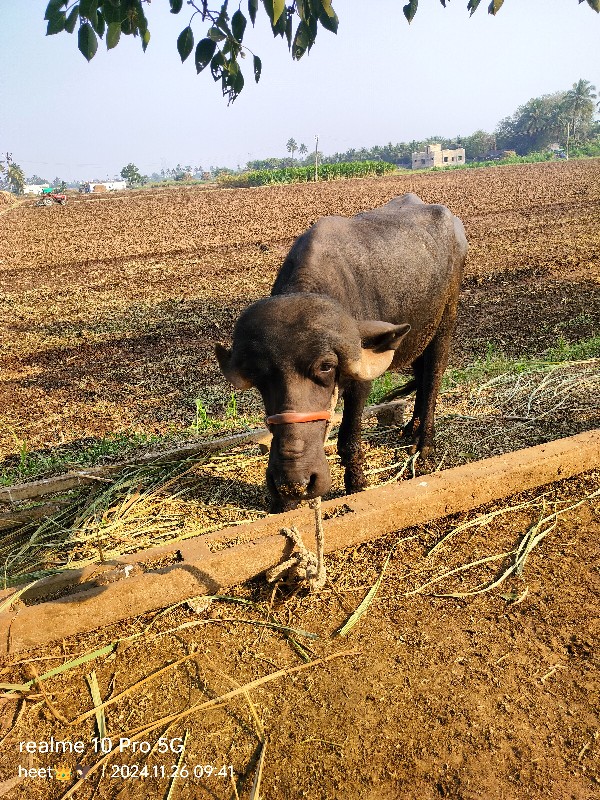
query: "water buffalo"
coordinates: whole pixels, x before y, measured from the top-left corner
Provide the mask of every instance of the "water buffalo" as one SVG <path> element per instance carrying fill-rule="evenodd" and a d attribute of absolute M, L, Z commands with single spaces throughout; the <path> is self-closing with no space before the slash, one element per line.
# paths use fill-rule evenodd
<path fill-rule="evenodd" d="M 402 432 L 412 443 L 412 452 L 426 453 L 433 444 L 435 403 L 447 361 L 467 247 L 463 224 L 444 206 L 426 204 L 414 194 L 405 194 L 376 209 L 351 217 L 325 216 L 295 240 L 277 276 L 270 297 L 251 304 L 240 316 L 235 326 L 232 349 L 216 344 L 216 355 L 223 374 L 237 389 L 257 388 L 261 393 L 273 438 L 267 471 L 267 485 L 272 498 L 271 511 L 277 512 L 294 508 L 301 500 L 323 495 L 330 487 L 330 473 L 323 446 L 329 416 L 340 392 L 345 404 L 338 439 L 338 452 L 345 469 L 345 488 L 348 494 L 365 488 L 361 448 L 361 416 L 373 379 L 388 371 L 412 367 L 416 394 L 413 416 Z"/>

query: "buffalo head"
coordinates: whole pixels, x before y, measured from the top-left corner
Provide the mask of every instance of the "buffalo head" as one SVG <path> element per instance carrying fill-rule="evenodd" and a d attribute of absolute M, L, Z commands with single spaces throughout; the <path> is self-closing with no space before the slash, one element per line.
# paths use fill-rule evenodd
<path fill-rule="evenodd" d="M 396 325 L 381 321 L 353 319 L 338 303 L 323 295 L 300 293 L 273 296 L 252 304 L 240 316 L 235 326 L 232 349 L 216 344 L 216 355 L 223 374 L 238 389 L 258 388 L 263 400 L 267 417 L 286 412 L 333 412 L 339 388 L 342 392 L 350 381 L 370 381 L 387 371 L 402 339 L 411 328 L 408 324 Z M 267 485 L 272 498 L 271 511 L 293 509 L 300 501 L 325 494 L 330 488 L 330 473 L 323 446 L 327 428 L 326 419 L 304 422 L 286 422 L 269 425 L 273 436 L 267 471 Z"/>

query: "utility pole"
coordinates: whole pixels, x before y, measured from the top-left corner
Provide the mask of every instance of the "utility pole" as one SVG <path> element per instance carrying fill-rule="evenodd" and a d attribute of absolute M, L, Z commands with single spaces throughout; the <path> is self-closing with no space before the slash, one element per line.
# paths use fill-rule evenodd
<path fill-rule="evenodd" d="M 315 135 L 315 174 L 314 178 L 315 182 L 318 181 L 318 135 Z"/>

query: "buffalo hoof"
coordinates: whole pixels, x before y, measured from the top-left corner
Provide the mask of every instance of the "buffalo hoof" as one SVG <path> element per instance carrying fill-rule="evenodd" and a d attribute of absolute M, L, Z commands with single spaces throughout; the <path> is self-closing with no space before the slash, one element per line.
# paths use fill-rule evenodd
<path fill-rule="evenodd" d="M 432 452 L 433 448 L 432 446 L 416 442 L 411 445 L 408 450 L 408 454 L 411 455 L 419 454 L 419 458 L 424 459 Z"/>
<path fill-rule="evenodd" d="M 354 466 L 352 467 L 347 467 L 344 476 L 344 482 L 346 494 L 353 494 L 362 491 L 367 488 L 367 480 L 361 467 Z"/>

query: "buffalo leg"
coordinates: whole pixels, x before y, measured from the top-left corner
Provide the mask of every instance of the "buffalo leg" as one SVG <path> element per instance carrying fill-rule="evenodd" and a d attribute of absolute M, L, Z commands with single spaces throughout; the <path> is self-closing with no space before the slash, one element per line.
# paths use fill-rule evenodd
<path fill-rule="evenodd" d="M 424 457 L 432 449 L 435 431 L 434 424 L 435 407 L 443 375 L 447 365 L 451 338 L 456 316 L 456 303 L 450 303 L 446 308 L 435 335 L 421 356 L 415 360 L 413 366 L 417 387 L 413 417 L 403 430 L 404 435 L 412 439 L 412 445 L 409 452 L 414 454 L 418 450 Z"/>
<path fill-rule="evenodd" d="M 343 415 L 338 436 L 338 452 L 345 470 L 344 480 L 346 492 L 351 493 L 360 491 L 366 487 L 367 483 L 362 466 L 363 458 L 361 439 L 361 433 L 362 413 L 371 388 L 371 381 L 352 381 L 344 391 L 344 402 Z"/>

